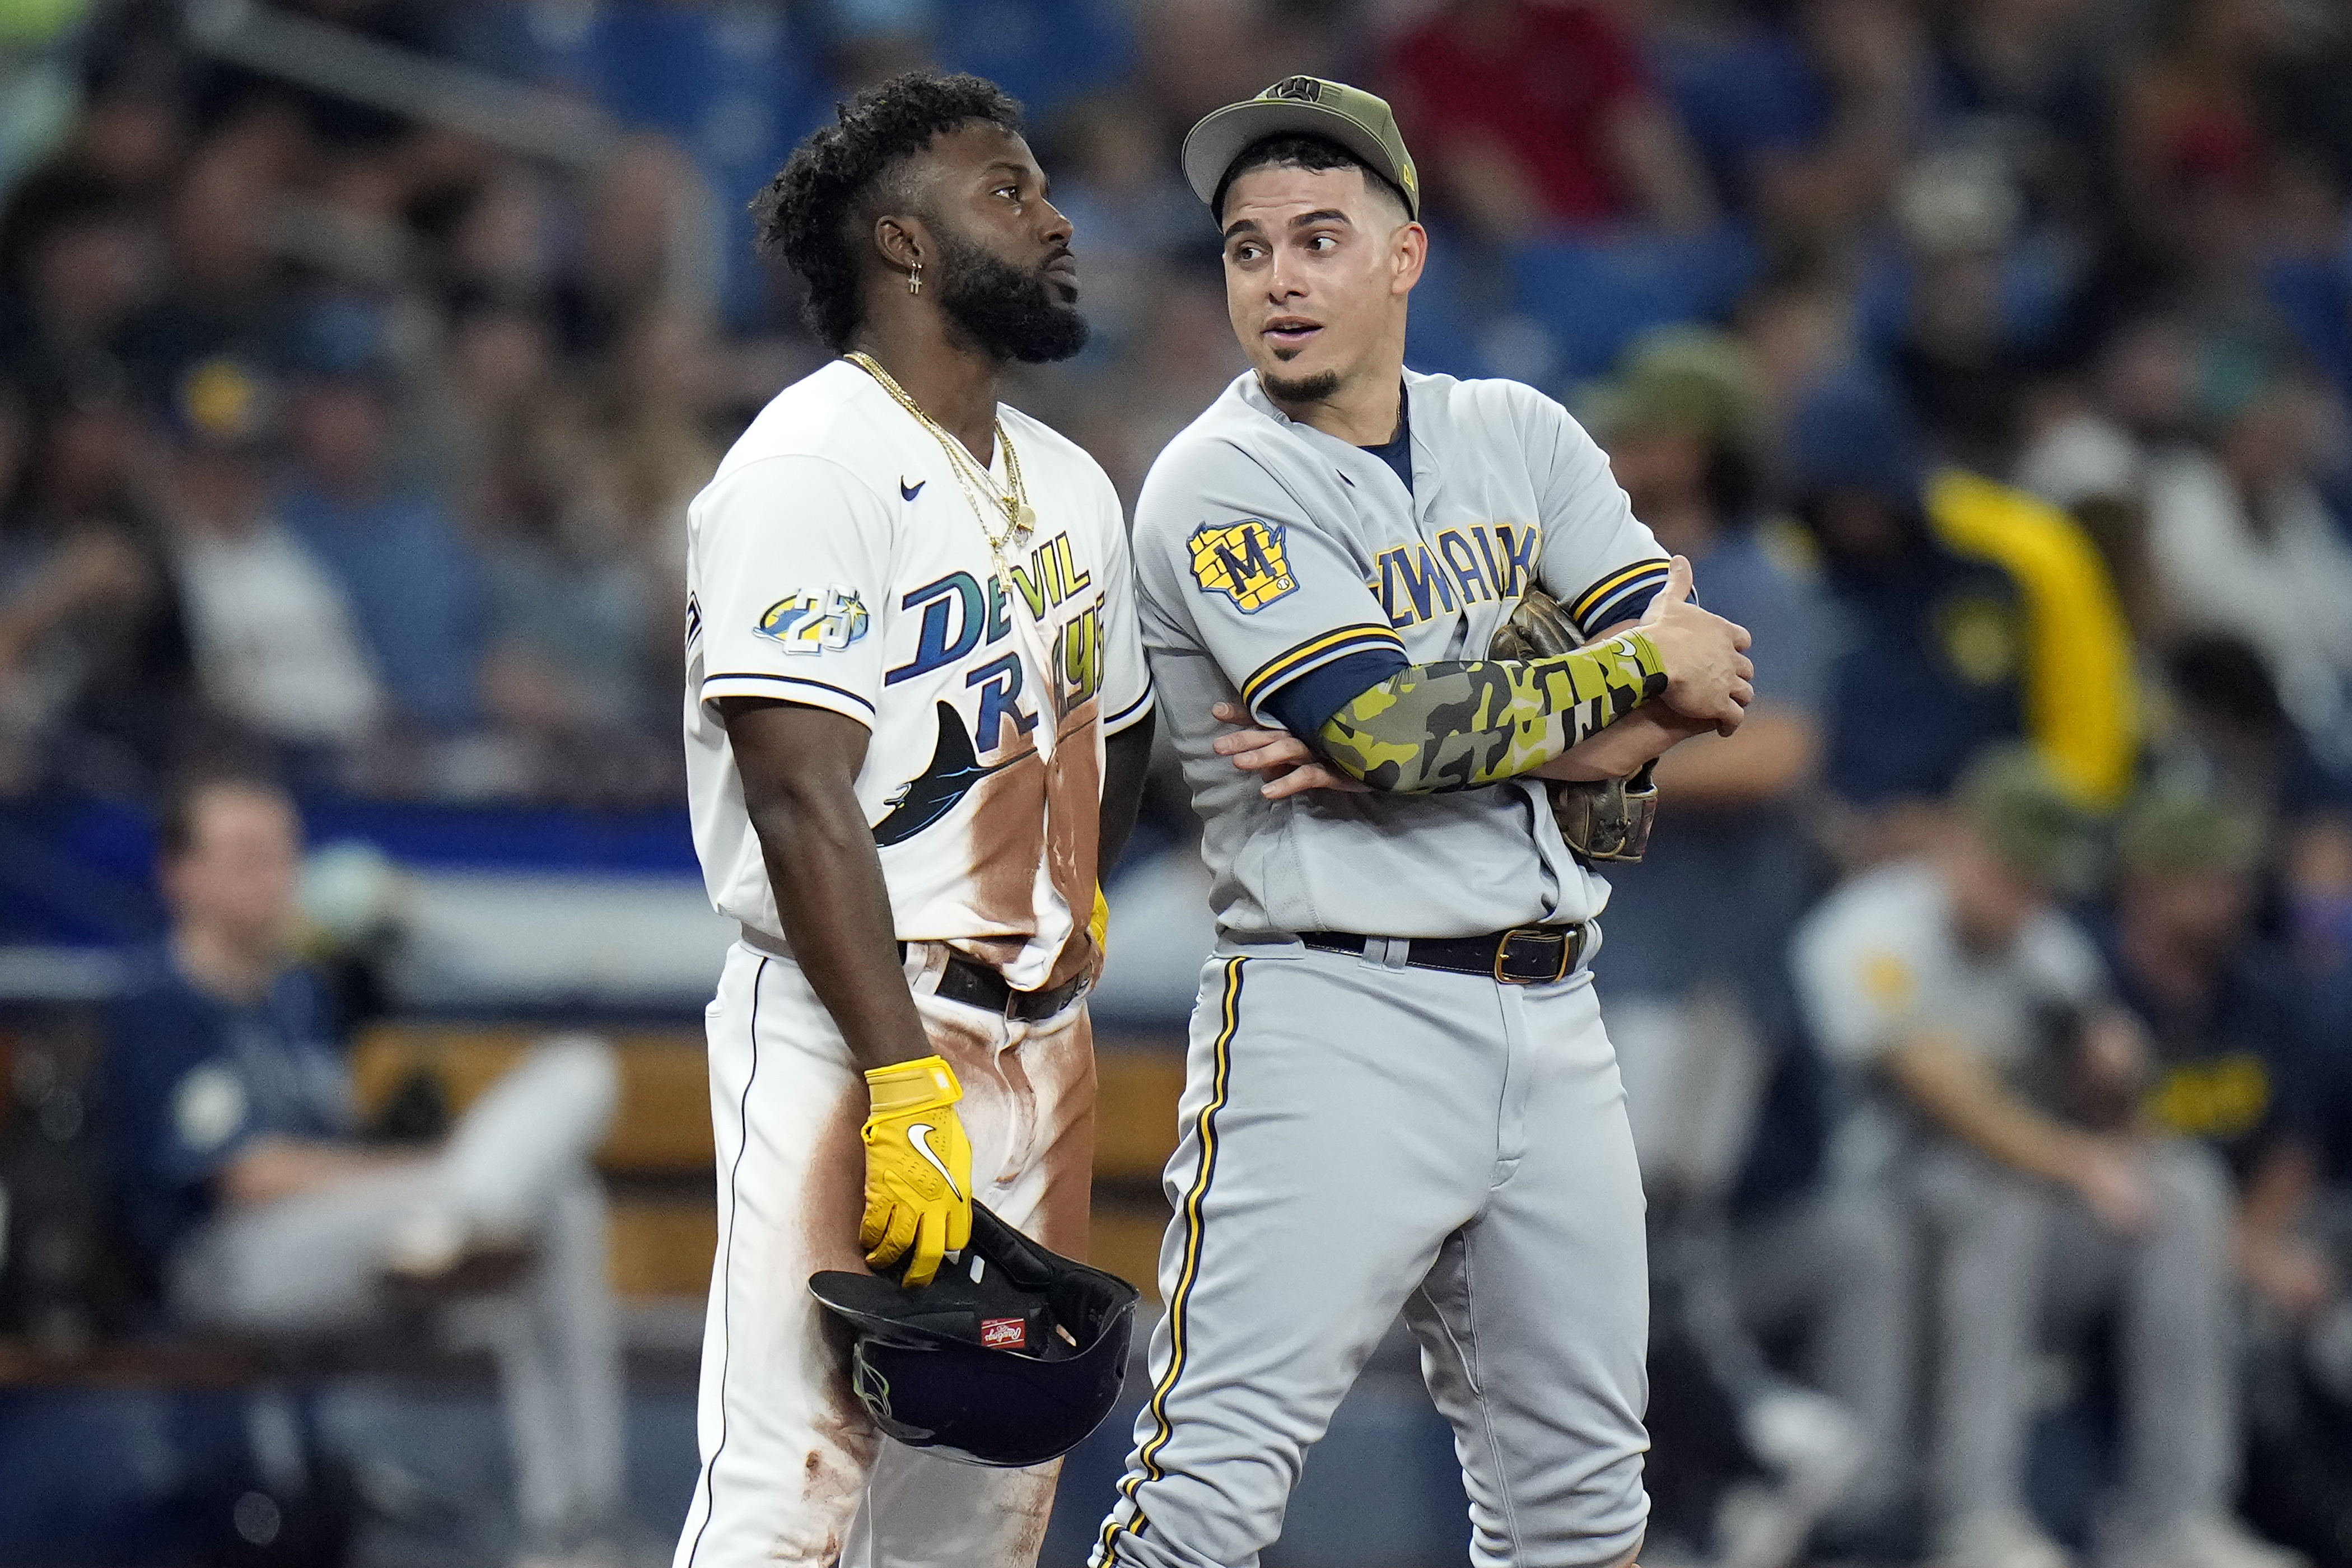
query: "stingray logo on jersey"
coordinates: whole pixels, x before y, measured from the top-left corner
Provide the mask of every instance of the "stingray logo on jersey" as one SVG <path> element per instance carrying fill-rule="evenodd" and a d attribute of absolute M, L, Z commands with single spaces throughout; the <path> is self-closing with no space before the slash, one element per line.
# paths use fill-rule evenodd
<path fill-rule="evenodd" d="M 1257 519 L 1245 519 L 1225 525 L 1203 525 L 1192 535 L 1189 543 L 1192 573 L 1202 592 L 1224 594 L 1243 614 L 1252 614 L 1295 591 L 1298 585 L 1286 557 L 1283 528 Z"/>
<path fill-rule="evenodd" d="M 871 616 L 856 590 L 837 584 L 821 594 L 803 592 L 774 603 L 761 615 L 755 631 L 793 653 L 810 654 L 846 647 L 866 636 Z"/>

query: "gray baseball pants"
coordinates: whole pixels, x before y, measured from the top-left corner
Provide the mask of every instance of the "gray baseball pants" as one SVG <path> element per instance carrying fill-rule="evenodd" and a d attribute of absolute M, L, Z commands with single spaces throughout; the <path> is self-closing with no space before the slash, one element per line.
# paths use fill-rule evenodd
<path fill-rule="evenodd" d="M 1421 1344 L 1424 1379 L 1454 1433 L 1470 1502 L 1470 1559 L 1476 1568 L 1599 1568 L 1629 1561 L 1643 1538 L 1647 1289 L 1643 1195 L 1616 1065 L 1588 974 L 1534 987 L 1404 966 L 1402 941 L 1360 957 L 1286 946 L 1225 949 L 1207 965 L 1191 1036 L 1180 1144 L 1164 1178 L 1174 1213 L 1158 1270 L 1167 1310 L 1150 1347 L 1154 1392 L 1138 1422 L 1135 1451 L 1090 1561 L 1135 1568 L 1250 1568 L 1276 1535 L 1307 1453 L 1400 1310 Z"/>
<path fill-rule="evenodd" d="M 2156 1192 L 2156 1217 L 2142 1235 L 2109 1230 L 2079 1197 L 1944 1142 L 1920 1155 L 1915 1190 L 1937 1241 L 1938 1372 L 1930 1484 L 1936 1516 L 1947 1528 L 1980 1510 L 2021 1509 L 2032 1365 L 2045 1326 L 2063 1331 L 2110 1302 L 2119 1309 L 2126 1516 L 2143 1530 L 2158 1531 L 2180 1518 L 2224 1512 L 2234 1479 L 2236 1415 L 2228 1179 L 2216 1156 L 2198 1144 L 2156 1142 L 2142 1150 L 2143 1173 Z"/>
<path fill-rule="evenodd" d="M 171 1262 L 173 1306 L 189 1321 L 256 1336 L 310 1336 L 362 1330 L 386 1320 L 391 1307 L 377 1280 L 381 1255 L 394 1230 L 423 1208 L 441 1206 L 467 1220 L 528 1236 L 539 1250 L 534 1268 L 510 1293 L 459 1302 L 442 1310 L 439 1326 L 449 1340 L 490 1350 L 498 1365 L 521 1521 L 535 1532 L 607 1524 L 622 1506 L 623 1405 L 617 1317 L 605 1270 L 605 1205 L 588 1162 L 612 1117 L 618 1084 L 610 1049 L 595 1039 L 573 1038 L 540 1047 L 470 1106 L 438 1155 L 258 1206 L 224 1210 L 189 1238 Z"/>

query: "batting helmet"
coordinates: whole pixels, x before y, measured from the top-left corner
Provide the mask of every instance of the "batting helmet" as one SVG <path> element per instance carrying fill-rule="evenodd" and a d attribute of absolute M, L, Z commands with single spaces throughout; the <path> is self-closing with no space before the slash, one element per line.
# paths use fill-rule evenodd
<path fill-rule="evenodd" d="M 883 1432 L 902 1443 L 964 1462 L 1017 1468 L 1043 1463 L 1074 1448 L 1108 1415 L 1122 1387 L 1138 1290 L 1124 1279 L 1049 1252 L 975 1203 L 971 1240 L 959 1263 L 942 1267 L 932 1284 L 910 1291 L 886 1275 L 822 1270 L 808 1281 L 813 1296 L 853 1331 L 851 1368 L 853 1391 Z"/>

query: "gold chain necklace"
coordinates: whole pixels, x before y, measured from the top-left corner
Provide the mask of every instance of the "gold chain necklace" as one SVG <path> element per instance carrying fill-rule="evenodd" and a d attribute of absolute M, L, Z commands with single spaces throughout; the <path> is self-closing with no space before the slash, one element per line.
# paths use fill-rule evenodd
<path fill-rule="evenodd" d="M 1000 491 L 990 470 L 979 463 L 964 445 L 928 415 L 870 354 L 855 350 L 844 357 L 871 376 L 893 399 L 935 437 L 949 458 L 952 472 L 994 553 L 1001 557 L 1008 542 L 1016 550 L 1025 546 L 1037 521 L 1029 502 L 1017 453 L 1000 419 L 993 422 L 993 435 L 1004 452 L 1010 491 Z M 988 510 L 980 500 L 983 493 L 1003 517 L 1007 527 L 1001 532 L 990 525 Z"/>

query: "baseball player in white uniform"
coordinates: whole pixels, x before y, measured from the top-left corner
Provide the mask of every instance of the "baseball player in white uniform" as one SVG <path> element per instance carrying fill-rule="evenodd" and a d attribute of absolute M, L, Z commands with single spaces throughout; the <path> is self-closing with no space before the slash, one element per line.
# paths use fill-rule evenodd
<path fill-rule="evenodd" d="M 742 926 L 707 1017 L 718 1153 L 719 1236 L 699 1395 L 700 1471 L 675 1560 L 680 1568 L 838 1563 L 1027 1568 L 1043 1538 L 1057 1469 L 983 1470 L 885 1442 L 856 1401 L 806 1283 L 814 1271 L 905 1265 L 904 1284 L 921 1286 L 969 1237 L 974 1199 L 1057 1252 L 1084 1255 L 1092 1150 L 1093 1063 L 1083 994 L 1099 963 L 1097 879 L 1131 826 L 1150 744 L 1152 692 L 1139 646 L 1119 503 L 1106 476 L 1080 448 L 995 399 L 1003 364 L 1065 358 L 1084 343 L 1066 221 L 1050 204 L 1012 100 L 989 82 L 921 72 L 864 91 L 798 149 L 760 204 L 763 239 L 808 282 L 811 324 L 842 355 L 776 396 L 733 447 L 690 510 L 685 723 L 694 834 L 714 905 Z"/>
<path fill-rule="evenodd" d="M 1138 506 L 1135 537 L 1143 639 L 1204 829 L 1221 939 L 1196 1009 L 1160 1278 L 1169 1310 L 1151 1344 L 1152 1392 L 1093 1563 L 1153 1568 L 1245 1568 L 1276 1534 L 1306 1452 L 1400 1309 L 1421 1341 L 1426 1381 L 1453 1427 L 1470 1500 L 1472 1561 L 1485 1568 L 1598 1568 L 1630 1562 L 1643 1539 L 1646 1310 L 1643 1201 L 1616 1066 L 1585 966 L 1607 889 L 1562 835 L 1541 777 L 1596 782 L 1633 773 L 1684 735 L 1735 726 L 1751 692 L 1741 630 L 1688 603 L 1688 566 L 1662 558 L 1592 442 L 1559 405 L 1522 384 L 1409 374 L 1402 364 L 1406 300 L 1426 254 L 1414 171 L 1384 102 L 1342 84 L 1297 77 L 1204 119 L 1186 141 L 1186 176 L 1218 216 L 1231 320 L 1254 365 L 1157 459 Z M 1550 591 L 1587 647 L 1528 660 L 1485 658 L 1504 618 L 1536 587 Z"/>

